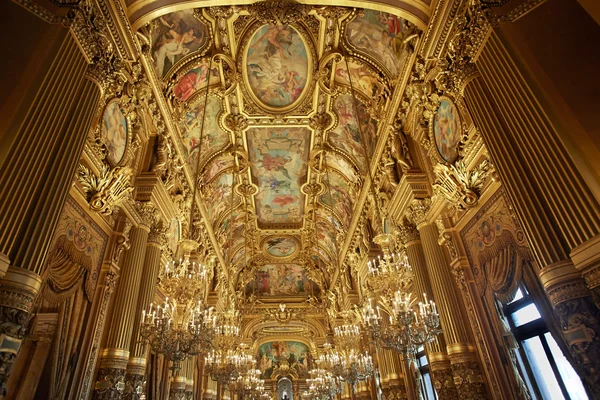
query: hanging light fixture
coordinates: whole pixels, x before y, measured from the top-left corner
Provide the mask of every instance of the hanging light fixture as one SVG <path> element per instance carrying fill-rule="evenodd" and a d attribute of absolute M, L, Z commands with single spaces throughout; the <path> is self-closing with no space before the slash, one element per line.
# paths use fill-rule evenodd
<path fill-rule="evenodd" d="M 374 207 L 378 221 L 381 225 L 381 231 L 373 238 L 373 242 L 382 249 L 383 256 L 368 262 L 368 274 L 373 286 L 382 293 L 375 310 L 372 305 L 373 300 L 369 299 L 364 304 L 360 313 L 362 324 L 370 335 L 373 342 L 395 350 L 411 358 L 420 346 L 433 340 L 441 331 L 439 327 L 439 314 L 433 301 L 428 302 L 425 295 L 425 303 L 419 303 L 419 316 L 413 308 L 413 302 L 411 295 L 413 275 L 412 270 L 405 255 L 391 253 L 393 235 L 385 232 L 385 220 L 382 215 L 374 185 L 374 180 L 371 170 L 372 163 L 370 155 L 358 116 L 357 101 L 347 57 L 343 55 L 348 76 L 357 126 L 366 161 L 370 188 L 372 192 Z M 389 314 L 389 324 L 382 323 L 380 306 Z"/>
<path fill-rule="evenodd" d="M 397 290 L 392 301 L 382 302 L 381 306 L 389 316 L 389 322 L 384 322 L 381 316 L 381 310 L 379 305 L 374 310 L 370 300 L 361 308 L 362 321 L 372 340 L 380 344 L 385 348 L 392 349 L 404 355 L 410 359 L 415 355 L 420 347 L 434 340 L 437 335 L 441 332 L 439 315 L 435 304 L 432 300 L 428 300 L 424 293 L 425 303 L 418 303 L 418 312 L 413 309 L 414 302 L 411 295 Z"/>
<path fill-rule="evenodd" d="M 205 353 L 211 348 L 214 329 L 214 309 L 204 304 L 202 300 L 206 293 L 207 281 L 207 269 L 205 265 L 190 259 L 198 247 L 198 243 L 192 239 L 192 230 L 196 208 L 201 155 L 206 113 L 206 106 L 201 121 L 200 134 L 194 179 L 188 227 L 187 231 L 188 237 L 180 242 L 179 249 L 183 256 L 178 260 L 166 264 L 163 270 L 159 272 L 159 285 L 167 296 L 163 305 L 154 306 L 152 302 L 147 310 L 143 310 L 140 322 L 140 335 L 155 353 L 164 354 L 167 359 L 173 362 L 173 371 L 179 370 L 181 361 L 193 356 Z M 205 105 L 208 99 L 208 88 L 206 88 Z M 212 58 L 208 69 L 212 69 Z"/>
<path fill-rule="evenodd" d="M 324 353 L 318 358 L 318 364 L 331 373 L 332 376 L 350 385 L 353 399 L 355 398 L 356 385 L 360 381 L 365 380 L 373 374 L 374 368 L 372 357 L 367 352 L 361 353 L 354 348 L 347 349 L 343 350 L 331 347 L 329 344 L 326 344 Z"/>
<path fill-rule="evenodd" d="M 309 371 L 310 378 L 305 381 L 308 386 L 308 390 L 305 395 L 308 398 L 319 400 L 331 400 L 335 398 L 336 394 L 341 393 L 343 388 L 342 383 L 339 378 L 335 377 L 332 373 L 322 368 L 318 367 Z M 320 364 L 318 360 L 316 364 Z"/>

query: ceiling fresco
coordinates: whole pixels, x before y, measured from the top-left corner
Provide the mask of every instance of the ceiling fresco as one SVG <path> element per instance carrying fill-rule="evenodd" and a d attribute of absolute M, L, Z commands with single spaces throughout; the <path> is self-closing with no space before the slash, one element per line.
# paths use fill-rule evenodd
<path fill-rule="evenodd" d="M 269 24 L 261 27 L 253 35 L 245 54 L 245 71 L 251 91 L 258 99 L 262 103 L 268 106 L 276 108 L 288 106 L 296 102 L 302 93 L 308 81 L 309 65 L 309 58 L 306 46 L 302 38 L 296 29 L 289 25 L 275 25 Z"/>
<path fill-rule="evenodd" d="M 345 29 L 346 37 L 351 46 L 369 56 L 378 64 L 384 67 L 386 71 L 393 76 L 398 75 L 400 71 L 399 67 L 403 65 L 406 54 L 405 47 L 403 41 L 405 39 L 408 29 L 406 22 L 398 17 L 387 13 L 371 10 L 365 10 L 362 16 L 358 16 L 347 24 Z"/>
<path fill-rule="evenodd" d="M 378 140 L 384 137 L 382 124 L 389 119 L 387 110 L 393 84 L 402 72 L 409 52 L 405 43 L 411 32 L 406 21 L 382 12 L 347 8 L 300 6 L 302 18 L 274 17 L 250 10 L 254 5 L 191 9 L 161 15 L 140 30 L 148 37 L 148 59 L 172 116 L 175 132 L 173 143 L 184 159 L 184 169 L 190 178 L 200 165 L 199 179 L 205 227 L 214 234 L 214 244 L 226 266 L 239 275 L 232 280 L 242 295 L 256 295 L 263 298 L 300 298 L 323 293 L 333 271 L 341 264 L 340 255 L 352 224 L 362 213 L 356 213 L 369 159 L 377 157 Z"/>
<path fill-rule="evenodd" d="M 153 60 L 153 66 L 158 77 L 162 78 L 169 75 L 168 72 L 178 65 L 182 59 L 191 54 L 192 54 L 205 47 L 209 41 L 209 30 L 208 25 L 195 15 L 194 10 L 184 10 L 162 16 L 154 20 L 152 24 L 151 41 L 151 53 Z"/>
<path fill-rule="evenodd" d="M 365 150 L 370 153 L 373 151 L 376 139 L 377 129 L 377 121 L 371 117 L 365 104 L 350 94 L 345 94 L 336 98 L 334 102 L 333 107 L 338 118 L 338 124 L 329 134 L 329 143 L 333 146 L 338 148 L 350 156 L 361 170 L 365 170 L 366 162 Z M 358 122 L 356 121 L 360 121 L 360 127 Z"/>
<path fill-rule="evenodd" d="M 307 277 L 303 266 L 295 264 L 268 264 L 261 267 L 257 272 L 254 280 L 246 285 L 246 295 L 253 294 L 259 297 L 306 296 L 318 294 L 320 290 L 318 286 Z"/>
<path fill-rule="evenodd" d="M 229 134 L 224 131 L 220 128 L 218 120 L 223 110 L 222 102 L 217 96 L 208 96 L 205 108 L 205 97 L 196 97 L 196 103 L 189 104 L 189 110 L 184 113 L 181 124 L 181 138 L 188 155 L 188 162 L 194 172 L 197 164 L 198 151 L 202 153 L 200 163 L 203 163 L 209 156 L 222 149 L 229 143 Z M 206 119 L 202 120 L 206 112 Z"/>
<path fill-rule="evenodd" d="M 301 224 L 304 205 L 304 196 L 300 190 L 301 186 L 306 180 L 311 131 L 306 128 L 260 128 L 249 130 L 246 135 L 247 139 L 252 176 L 258 183 L 259 190 L 255 197 L 258 221 L 260 225 L 272 227 L 278 224 L 297 225 Z"/>

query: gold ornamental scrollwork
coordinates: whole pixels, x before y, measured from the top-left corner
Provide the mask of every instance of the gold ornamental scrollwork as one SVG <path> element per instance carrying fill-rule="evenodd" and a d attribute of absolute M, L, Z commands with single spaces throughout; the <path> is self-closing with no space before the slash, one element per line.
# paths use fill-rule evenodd
<path fill-rule="evenodd" d="M 102 169 L 99 175 L 94 174 L 91 170 L 82 164 L 80 164 L 78 169 L 77 178 L 83 189 L 85 197 L 89 204 L 91 210 L 98 212 L 104 215 L 110 215 L 116 207 L 131 197 L 131 193 L 133 189 L 131 186 L 132 172 L 129 167 L 118 167 L 112 168 L 107 164 L 103 164 Z"/>
<path fill-rule="evenodd" d="M 459 209 L 468 209 L 476 206 L 484 188 L 485 183 L 491 171 L 491 165 L 487 159 L 470 169 L 466 165 L 463 159 L 457 161 L 452 165 L 437 164 L 434 168 L 436 176 L 436 181 L 433 186 L 434 192 L 441 195 L 453 204 Z"/>

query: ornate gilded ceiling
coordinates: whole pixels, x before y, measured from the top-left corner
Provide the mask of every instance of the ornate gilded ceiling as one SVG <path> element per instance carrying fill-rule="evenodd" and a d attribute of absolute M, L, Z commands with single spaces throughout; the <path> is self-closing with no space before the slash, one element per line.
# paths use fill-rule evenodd
<path fill-rule="evenodd" d="M 340 264 L 340 251 L 360 215 L 365 196 L 360 194 L 369 175 L 368 163 L 378 158 L 378 149 L 387 138 L 387 122 L 393 114 L 394 89 L 401 81 L 411 55 L 415 29 L 408 21 L 383 12 L 336 7 L 316 7 L 283 1 L 286 13 L 276 13 L 261 3 L 245 6 L 186 9 L 158 16 L 140 29 L 159 89 L 164 95 L 177 132 L 169 141 L 186 162 L 183 167 L 190 178 L 198 171 L 204 221 L 207 229 L 214 233 L 215 246 L 225 261 L 236 290 L 259 296 L 301 296 L 315 295 L 327 289 Z"/>

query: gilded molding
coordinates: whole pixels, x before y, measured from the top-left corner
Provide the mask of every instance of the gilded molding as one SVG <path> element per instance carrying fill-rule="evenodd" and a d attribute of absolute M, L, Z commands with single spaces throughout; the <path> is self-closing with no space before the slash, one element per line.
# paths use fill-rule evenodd
<path fill-rule="evenodd" d="M 94 329 L 94 333 L 90 352 L 86 363 L 85 372 L 81 388 L 80 397 L 85 399 L 89 394 L 90 388 L 100 347 L 100 342 L 105 324 L 106 314 L 112 293 L 113 293 L 116 287 L 118 277 L 114 272 L 108 271 L 105 276 L 104 285 L 101 299 L 100 308 L 96 321 L 96 325 Z"/>
<path fill-rule="evenodd" d="M 94 174 L 91 170 L 82 164 L 79 164 L 77 178 L 83 189 L 86 198 L 92 211 L 98 212 L 104 215 L 108 215 L 112 214 L 114 210 L 124 202 L 131 198 L 132 191 L 131 182 L 133 178 L 131 168 L 127 167 L 116 167 L 112 168 L 107 164 L 103 164 L 99 175 Z"/>

